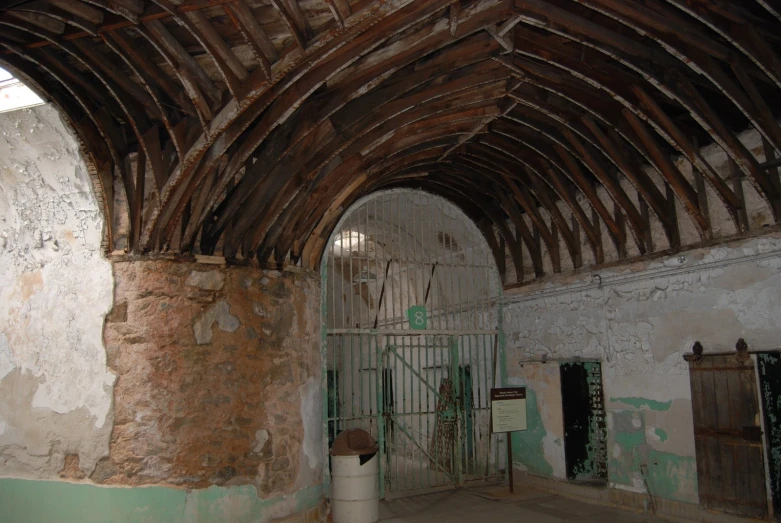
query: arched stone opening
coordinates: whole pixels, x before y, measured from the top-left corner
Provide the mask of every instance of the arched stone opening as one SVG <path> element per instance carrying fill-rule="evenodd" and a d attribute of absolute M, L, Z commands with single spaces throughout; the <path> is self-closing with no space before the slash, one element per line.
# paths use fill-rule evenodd
<path fill-rule="evenodd" d="M 380 486 L 385 495 L 502 478 L 506 467 L 505 440 L 489 431 L 489 391 L 503 382 L 503 346 L 501 324 L 501 282 L 492 251 L 479 229 L 456 205 L 443 198 L 420 190 L 394 189 L 374 193 L 356 202 L 342 217 L 331 236 L 323 258 L 323 317 L 325 324 L 323 359 L 328 395 L 324 441 L 329 444 L 339 432 L 352 427 L 369 431 L 380 443 Z"/>

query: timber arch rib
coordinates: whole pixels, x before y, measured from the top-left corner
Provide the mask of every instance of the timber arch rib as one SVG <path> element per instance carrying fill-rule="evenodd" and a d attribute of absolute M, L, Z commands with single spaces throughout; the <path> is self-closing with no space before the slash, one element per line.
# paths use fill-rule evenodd
<path fill-rule="evenodd" d="M 452 200 L 477 222 L 503 268 L 506 248 L 518 282 L 544 274 L 544 257 L 556 272 L 566 257 L 574 268 L 582 266 L 581 236 L 594 264 L 606 262 L 606 248 L 622 257 L 682 247 L 679 220 L 689 220 L 703 242 L 713 237 L 708 213 L 717 205 L 728 212 L 738 233 L 750 229 L 741 179 L 749 181 L 774 224 L 781 218 L 781 188 L 777 171 L 763 163 L 781 154 L 778 99 L 781 87 L 781 4 L 776 0 L 208 0 L 181 2 L 173 0 L 14 0 L 0 10 L 0 61 L 58 105 L 81 139 L 103 197 L 111 247 L 137 252 L 203 253 L 280 265 L 287 260 L 316 268 L 326 242 L 341 213 L 358 198 L 377 189 L 402 186 L 422 188 Z M 700 147 L 715 143 L 730 158 L 727 176 L 708 161 Z M 737 138 L 746 129 L 755 129 L 763 138 L 762 159 Z M 664 241 L 653 240 L 652 223 L 662 227 Z M 523 251 L 530 259 L 533 274 L 523 272 Z"/>

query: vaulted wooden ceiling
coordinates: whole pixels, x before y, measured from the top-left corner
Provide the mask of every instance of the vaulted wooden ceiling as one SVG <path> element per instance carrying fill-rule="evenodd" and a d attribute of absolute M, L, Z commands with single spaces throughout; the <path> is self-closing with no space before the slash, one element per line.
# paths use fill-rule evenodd
<path fill-rule="evenodd" d="M 543 255 L 557 271 L 564 255 L 581 265 L 580 234 L 584 235 L 597 263 L 604 262 L 604 240 L 625 257 L 629 241 L 642 253 L 681 246 L 674 201 L 678 200 L 704 241 L 712 236 L 704 186 L 710 186 L 740 231 L 748 230 L 742 190 L 719 174 L 701 153 L 701 146 L 714 142 L 727 153 L 737 173 L 756 188 L 777 222 L 781 216 L 781 189 L 777 172 L 765 167 L 738 138 L 737 133 L 753 127 L 762 134 L 768 159 L 780 154 L 781 0 L 226 0 L 14 0 L 0 10 L 0 61 L 58 105 L 82 141 L 112 227 L 108 238 L 114 243 L 119 223 L 125 223 L 127 248 L 137 253 L 165 251 L 212 254 L 277 263 L 289 260 L 314 268 L 342 211 L 358 198 L 381 188 L 408 186 L 435 192 L 455 202 L 479 225 L 500 261 L 506 247 L 521 279 L 523 250 L 528 250 L 536 276 L 543 273 Z M 650 233 L 651 215 L 663 226 L 667 245 L 654 245 Z M 681 155 L 693 165 L 694 179 L 683 174 L 672 156 Z M 647 165 L 665 182 L 659 186 L 647 174 Z M 570 222 L 559 209 L 562 202 L 573 214 Z M 598 197 L 603 189 L 613 202 Z"/>

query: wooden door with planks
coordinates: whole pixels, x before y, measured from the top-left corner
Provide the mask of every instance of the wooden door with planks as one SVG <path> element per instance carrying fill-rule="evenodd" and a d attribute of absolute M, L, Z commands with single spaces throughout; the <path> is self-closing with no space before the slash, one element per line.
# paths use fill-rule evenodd
<path fill-rule="evenodd" d="M 690 360 L 690 371 L 700 506 L 704 508 L 721 511 L 741 516 L 763 518 L 767 517 L 768 511 L 759 401 L 754 363 L 748 355 L 741 357 L 734 355 L 705 355 L 696 360 Z"/>

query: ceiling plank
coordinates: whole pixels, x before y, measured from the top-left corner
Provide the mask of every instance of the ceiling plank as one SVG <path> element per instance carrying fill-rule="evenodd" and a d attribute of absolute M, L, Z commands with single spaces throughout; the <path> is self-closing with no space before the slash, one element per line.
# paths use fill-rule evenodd
<path fill-rule="evenodd" d="M 217 64 L 219 69 L 223 72 L 223 76 L 230 77 L 229 86 L 233 86 L 233 90 L 239 91 L 240 85 L 237 84 L 244 81 L 248 78 L 248 73 L 245 67 L 217 32 L 207 17 L 200 11 L 187 12 L 185 16 L 191 20 L 193 24 L 198 30 L 207 44 L 206 48 Z M 233 76 L 227 75 L 229 69 Z"/>
<path fill-rule="evenodd" d="M 214 102 L 219 102 L 222 98 L 221 93 L 203 69 L 195 60 L 173 36 L 159 20 L 153 20 L 145 23 L 144 26 L 148 29 L 149 33 L 167 54 L 172 62 L 176 64 L 176 68 L 180 68 L 187 72 L 181 76 L 186 79 L 194 81 L 194 85 Z"/>
<path fill-rule="evenodd" d="M 740 169 L 748 178 L 757 191 L 766 199 L 776 221 L 781 220 L 781 196 L 771 182 L 766 174 L 761 168 L 757 160 L 746 147 L 727 127 L 716 112 L 691 83 L 684 76 L 677 76 L 677 82 L 680 87 L 689 97 L 706 119 L 708 123 L 714 130 L 719 139 L 719 143 Z"/>
<path fill-rule="evenodd" d="M 623 153 L 621 145 L 616 143 L 606 135 L 598 125 L 589 117 L 583 117 L 582 120 L 599 142 L 602 148 L 626 177 L 631 182 L 657 215 L 661 223 L 668 229 L 670 224 L 666 215 L 666 202 L 664 197 L 647 175 L 629 161 L 628 157 Z"/>
<path fill-rule="evenodd" d="M 144 73 L 157 86 L 163 91 L 170 100 L 176 102 L 183 112 L 192 115 L 196 115 L 195 107 L 190 99 L 182 95 L 180 86 L 175 83 L 148 55 L 143 52 L 135 42 L 123 31 L 115 31 L 104 35 L 104 39 L 109 38 L 119 46 L 128 59 L 138 65 L 138 69 Z"/>
<path fill-rule="evenodd" d="M 620 207 L 627 217 L 641 253 L 645 253 L 645 247 L 642 240 L 643 234 L 643 230 L 642 219 L 638 211 L 614 176 L 605 169 L 585 144 L 571 131 L 565 128 L 562 133 L 568 141 L 577 151 L 584 163 L 600 182 L 609 194 L 614 202 Z"/>
<path fill-rule="evenodd" d="M 337 25 L 340 29 L 344 28 L 345 22 L 345 16 L 340 8 L 337 4 L 335 0 L 324 0 L 326 4 L 331 12 L 334 19 Z"/>
<path fill-rule="evenodd" d="M 455 2 L 450 5 L 449 20 L 450 28 L 450 32 L 451 36 L 456 36 L 457 34 L 459 17 L 460 13 L 460 2 Z"/>
<path fill-rule="evenodd" d="M 666 114 L 651 96 L 638 86 L 633 86 L 634 90 L 645 110 L 652 118 L 673 140 L 678 146 L 678 150 L 709 183 L 722 201 L 737 225 L 735 211 L 740 204 L 736 196 L 713 167 L 705 158 L 700 148 L 695 145 L 693 141 L 689 140 L 670 117 Z"/>
<path fill-rule="evenodd" d="M 45 0 L 50 4 L 81 18 L 93 24 L 98 25 L 104 22 L 104 13 L 100 9 L 93 7 L 87 3 L 79 0 Z"/>
<path fill-rule="evenodd" d="M 252 50 L 264 72 L 266 78 L 270 79 L 272 75 L 271 70 L 271 65 L 279 59 L 277 52 L 267 35 L 260 25 L 252 12 L 243 0 L 236 0 L 231 4 L 226 4 L 224 8 L 237 28 L 241 31 L 243 37 Z"/>
<path fill-rule="evenodd" d="M 313 35 L 312 30 L 306 18 L 296 0 L 270 0 L 271 5 L 275 8 L 280 17 L 288 28 L 293 38 L 301 49 L 306 49 L 308 41 L 312 39 Z"/>

